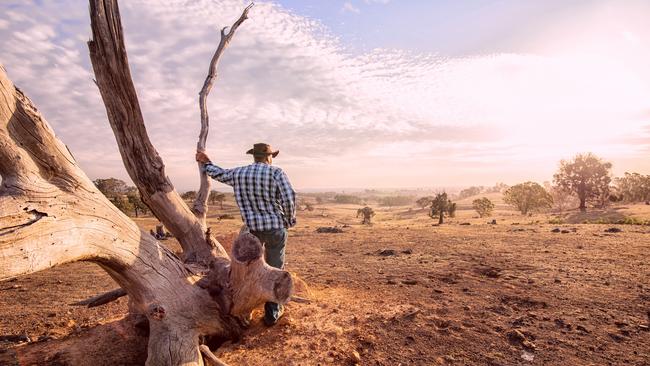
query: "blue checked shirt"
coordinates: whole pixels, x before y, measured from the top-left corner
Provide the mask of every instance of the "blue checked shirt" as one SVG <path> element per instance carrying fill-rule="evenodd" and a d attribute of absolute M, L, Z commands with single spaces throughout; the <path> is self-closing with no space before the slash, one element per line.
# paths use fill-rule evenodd
<path fill-rule="evenodd" d="M 262 231 L 292 227 L 296 224 L 295 211 L 295 193 L 285 173 L 279 167 L 257 162 L 250 165 L 231 169 L 224 169 L 211 163 L 205 164 L 204 168 L 207 175 L 218 181 L 229 185 L 233 187 L 236 200 L 245 223 L 251 231 Z"/>

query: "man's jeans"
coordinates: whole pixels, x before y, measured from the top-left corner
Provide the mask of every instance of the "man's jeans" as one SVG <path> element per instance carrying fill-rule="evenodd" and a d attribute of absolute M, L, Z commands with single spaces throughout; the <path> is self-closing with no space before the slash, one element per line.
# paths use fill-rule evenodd
<path fill-rule="evenodd" d="M 287 228 L 282 229 L 275 229 L 264 231 L 251 231 L 263 244 L 265 248 L 265 260 L 270 266 L 281 269 L 284 267 L 285 257 L 285 247 L 288 236 Z M 281 314 L 280 313 L 280 309 L 281 305 L 276 303 L 268 302 L 265 305 L 265 320 L 271 323 L 275 323 Z"/>

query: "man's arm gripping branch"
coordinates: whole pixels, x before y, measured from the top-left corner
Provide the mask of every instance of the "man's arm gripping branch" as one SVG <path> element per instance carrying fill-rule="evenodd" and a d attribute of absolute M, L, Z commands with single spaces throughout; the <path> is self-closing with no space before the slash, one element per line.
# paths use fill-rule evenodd
<path fill-rule="evenodd" d="M 203 164 L 203 169 L 207 175 L 214 179 L 218 181 L 232 186 L 234 178 L 234 173 L 233 169 L 224 169 L 216 165 L 211 162 L 209 157 L 204 152 L 198 151 L 196 157 L 196 161 Z"/>

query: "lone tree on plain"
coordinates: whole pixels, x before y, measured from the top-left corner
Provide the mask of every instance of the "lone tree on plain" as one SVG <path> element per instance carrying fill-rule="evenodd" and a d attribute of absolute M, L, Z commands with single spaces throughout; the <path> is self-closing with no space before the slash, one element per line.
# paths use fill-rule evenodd
<path fill-rule="evenodd" d="M 201 173 L 202 184 L 192 209 L 183 201 L 168 178 L 163 161 L 149 139 L 129 68 L 118 6 L 116 0 L 90 0 L 92 38 L 88 44 L 96 81 L 127 172 L 150 210 L 178 240 L 183 252 L 178 257 L 113 206 L 81 169 L 71 154 L 33 104 L 9 79 L 4 68 L 0 65 L 0 212 L 0 281 L 32 273 L 65 263 L 81 260 L 97 263 L 122 287 L 98 297 L 107 302 L 128 293 L 132 323 L 139 318 L 148 322 L 148 345 L 146 365 L 176 365 L 197 366 L 205 364 L 202 353 L 211 358 L 215 356 L 201 342 L 209 337 L 236 339 L 241 335 L 246 318 L 254 308 L 266 302 L 286 303 L 290 299 L 293 281 L 289 272 L 268 266 L 264 261 L 262 244 L 252 234 L 242 234 L 234 241 L 230 255 L 212 235 L 205 221 L 209 185 L 206 173 Z M 204 148 L 208 127 L 205 100 L 215 78 L 218 61 L 237 29 L 247 17 L 250 5 L 228 31 L 224 28 L 201 94 L 201 133 L 198 146 Z M 70 365 L 66 357 L 79 357 L 58 353 L 57 362 Z M 136 351 L 129 348 L 119 354 L 123 365 L 125 355 Z M 101 357 L 118 357 L 107 353 Z M 128 347 L 137 347 L 129 341 Z"/>
<path fill-rule="evenodd" d="M 587 201 L 594 200 L 602 204 L 607 200 L 611 178 L 610 173 L 612 166 L 611 162 L 606 162 L 591 153 L 579 154 L 569 161 L 562 160 L 558 171 L 554 176 L 554 181 L 556 185 L 565 190 L 576 194 L 580 203 L 579 210 L 586 213 L 586 205 Z"/>
<path fill-rule="evenodd" d="M 217 203 L 221 204 L 220 205 L 220 209 L 223 210 L 223 201 L 224 203 L 226 197 L 224 193 L 219 192 L 215 190 L 211 190 L 209 196 L 208 201 L 213 205 Z"/>
<path fill-rule="evenodd" d="M 149 211 L 148 207 L 142 200 L 138 191 L 135 187 L 130 187 L 126 195 L 128 201 L 133 209 L 135 217 L 138 218 L 140 213 L 144 214 Z"/>
<path fill-rule="evenodd" d="M 197 197 L 197 192 L 192 190 L 191 191 L 187 191 L 182 194 L 181 197 L 183 200 L 192 201 L 196 199 Z"/>
<path fill-rule="evenodd" d="M 438 224 L 443 224 L 444 219 L 445 215 L 449 217 L 455 217 L 456 203 L 453 203 L 448 197 L 447 192 L 437 194 L 431 201 L 430 204 L 430 209 L 429 216 L 432 218 L 438 218 Z"/>
<path fill-rule="evenodd" d="M 476 199 L 472 202 L 472 206 L 477 212 L 481 218 L 491 216 L 493 210 L 495 206 L 493 202 L 492 202 L 486 197 L 481 197 L 483 198 Z"/>
<path fill-rule="evenodd" d="M 534 182 L 526 182 L 515 185 L 507 189 L 504 195 L 503 199 L 505 203 L 513 206 L 524 215 L 528 214 L 530 212 L 538 210 L 552 208 L 553 200 L 550 194 L 540 185 Z"/>
<path fill-rule="evenodd" d="M 418 199 L 415 203 L 423 209 L 424 209 L 430 206 L 431 202 L 433 199 L 434 198 L 430 196 L 426 196 Z"/>
<path fill-rule="evenodd" d="M 358 209 L 357 212 L 357 218 L 361 216 L 362 216 L 362 224 L 370 225 L 371 224 L 371 220 L 375 215 L 375 214 L 374 210 L 370 207 L 366 206 L 366 207 Z"/>

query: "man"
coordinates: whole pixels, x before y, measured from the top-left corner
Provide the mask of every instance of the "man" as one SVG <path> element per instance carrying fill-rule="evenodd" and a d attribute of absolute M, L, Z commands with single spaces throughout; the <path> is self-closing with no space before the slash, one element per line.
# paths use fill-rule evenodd
<path fill-rule="evenodd" d="M 285 259 L 285 247 L 288 235 L 287 229 L 295 225 L 295 193 L 285 173 L 278 167 L 272 166 L 272 159 L 278 155 L 280 151 L 273 151 L 270 145 L 262 143 L 257 143 L 246 153 L 254 155 L 254 163 L 250 165 L 231 169 L 224 169 L 212 163 L 207 155 L 201 151 L 197 151 L 196 160 L 204 165 L 205 172 L 214 179 L 233 187 L 236 201 L 239 207 L 242 218 L 249 230 L 254 235 L 264 244 L 266 262 L 270 265 L 277 268 L 283 268 Z M 265 305 L 264 323 L 269 326 L 275 324 L 283 314 L 284 308 L 279 304 L 268 302 Z"/>

